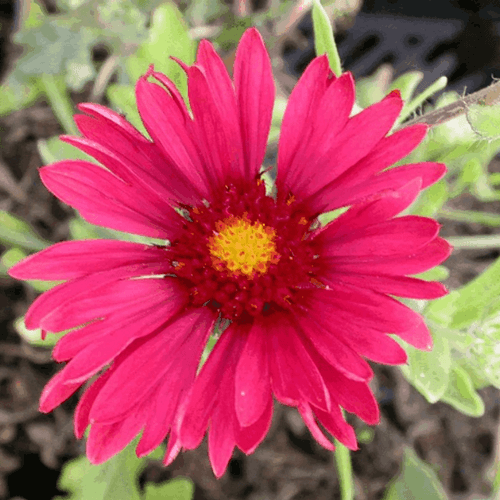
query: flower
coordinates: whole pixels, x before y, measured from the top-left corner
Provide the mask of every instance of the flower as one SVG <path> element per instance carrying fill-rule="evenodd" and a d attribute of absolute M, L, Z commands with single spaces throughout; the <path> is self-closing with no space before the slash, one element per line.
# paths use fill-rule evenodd
<path fill-rule="evenodd" d="M 143 431 L 136 452 L 144 456 L 170 436 L 164 463 L 170 463 L 181 449 L 197 448 L 207 430 L 210 461 L 218 478 L 224 473 L 235 446 L 251 454 L 269 430 L 275 400 L 297 408 L 316 440 L 328 449 L 335 448 L 317 423 L 352 450 L 357 447 L 354 431 L 344 420 L 342 408 L 373 425 L 380 419 L 377 404 L 368 386 L 373 373 L 365 358 L 387 364 L 404 364 L 407 354 L 387 333 L 395 334 L 418 349 L 431 349 L 431 337 L 421 316 L 391 296 L 432 299 L 447 293 L 442 284 L 409 277 L 441 263 L 450 254 L 450 246 L 438 236 L 439 224 L 432 219 L 410 215 L 397 217 L 424 189 L 445 175 L 444 164 L 419 163 L 386 170 L 420 144 L 428 128 L 420 123 L 388 135 L 403 105 L 398 91 L 351 117 L 355 87 L 350 73 L 335 78 L 324 55 L 313 60 L 292 92 L 283 121 L 278 154 L 275 194 L 268 194 L 260 169 L 264 159 L 274 99 L 274 86 L 269 57 L 257 30 L 249 29 L 238 45 L 232 81 L 210 42 L 201 41 L 194 66 L 182 65 L 188 77 L 190 112 L 172 82 L 152 68 L 136 83 L 137 106 L 151 140 L 141 135 L 123 117 L 97 104 L 82 104 L 75 121 L 83 136 L 61 138 L 95 158 L 101 165 L 79 160 L 63 161 L 41 168 L 41 178 L 47 188 L 92 223 L 166 241 L 164 245 L 102 240 L 60 242 L 24 260 L 9 271 L 18 279 L 65 280 L 35 300 L 25 318 L 27 327 L 55 333 L 73 328 L 54 346 L 54 359 L 67 365 L 51 379 L 41 395 L 40 411 L 49 412 L 92 378 L 75 411 L 75 433 L 80 439 L 90 424 L 86 453 L 93 464 L 107 460 Z M 203 367 L 198 371 L 204 347 L 215 327 L 222 332 Z M 318 222 L 318 215 L 342 207 L 351 207 L 325 227 Z"/>

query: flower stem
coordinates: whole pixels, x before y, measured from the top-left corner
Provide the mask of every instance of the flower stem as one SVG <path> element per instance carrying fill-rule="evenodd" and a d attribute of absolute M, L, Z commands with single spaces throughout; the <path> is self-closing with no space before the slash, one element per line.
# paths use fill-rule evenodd
<path fill-rule="evenodd" d="M 338 475 L 340 486 L 342 500 L 354 500 L 354 486 L 351 461 L 350 455 L 350 451 L 342 444 L 339 441 L 335 440 L 336 449 L 334 454 L 335 458 Z"/>
<path fill-rule="evenodd" d="M 50 74 L 43 74 L 40 78 L 46 95 L 54 114 L 66 133 L 72 135 L 78 135 L 78 130 L 73 120 L 73 116 L 74 112 L 72 103 L 66 91 L 64 83 L 58 80 L 58 78 Z"/>
<path fill-rule="evenodd" d="M 474 236 L 452 237 L 446 238 L 449 243 L 456 249 L 500 249 L 500 235 L 478 235 Z"/>

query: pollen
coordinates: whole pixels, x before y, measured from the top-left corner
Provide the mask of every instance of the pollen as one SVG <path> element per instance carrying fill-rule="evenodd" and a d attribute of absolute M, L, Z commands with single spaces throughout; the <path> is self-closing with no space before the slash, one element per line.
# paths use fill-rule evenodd
<path fill-rule="evenodd" d="M 243 275 L 251 279 L 257 275 L 265 274 L 271 265 L 279 262 L 280 256 L 276 248 L 276 233 L 274 229 L 258 221 L 251 221 L 244 214 L 241 218 L 232 216 L 216 222 L 214 231 L 208 242 L 208 247 L 214 269 L 221 271 L 225 270 L 234 275 Z"/>

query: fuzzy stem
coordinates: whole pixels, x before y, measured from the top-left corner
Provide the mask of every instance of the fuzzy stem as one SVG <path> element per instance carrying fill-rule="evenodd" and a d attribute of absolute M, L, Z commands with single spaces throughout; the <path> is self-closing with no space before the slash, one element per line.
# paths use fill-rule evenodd
<path fill-rule="evenodd" d="M 448 237 L 447 240 L 455 249 L 500 249 L 500 235 L 478 235 L 476 236 Z"/>
<path fill-rule="evenodd" d="M 472 94 L 462 97 L 458 100 L 448 105 L 413 119 L 403 124 L 400 128 L 406 127 L 418 123 L 425 123 L 432 127 L 446 122 L 467 112 L 470 107 L 475 104 L 494 105 L 500 103 L 500 80 L 487 87 Z"/>
<path fill-rule="evenodd" d="M 336 449 L 334 453 L 338 475 L 341 493 L 341 500 L 354 500 L 354 486 L 351 461 L 350 455 L 350 451 L 342 444 L 339 441 L 335 440 Z"/>

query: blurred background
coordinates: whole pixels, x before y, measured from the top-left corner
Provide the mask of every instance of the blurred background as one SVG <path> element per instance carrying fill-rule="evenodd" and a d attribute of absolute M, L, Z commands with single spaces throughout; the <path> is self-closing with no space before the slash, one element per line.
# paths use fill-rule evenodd
<path fill-rule="evenodd" d="M 20 319 L 39 292 L 53 285 L 21 284 L 6 276 L 6 268 L 24 255 L 66 238 L 117 237 L 109 232 L 88 225 L 46 191 L 38 177 L 39 166 L 78 153 L 56 140 L 59 133 L 77 133 L 71 118 L 76 102 L 96 101 L 118 109 L 139 126 L 133 103 L 133 83 L 153 58 L 157 65 L 168 64 L 168 54 L 192 59 L 194 46 L 179 42 L 186 33 L 164 30 L 165 20 L 182 12 L 189 38 L 213 40 L 230 69 L 236 45 L 245 28 L 255 25 L 261 30 L 271 54 L 278 90 L 278 102 L 269 145 L 271 162 L 277 146 L 278 127 L 289 92 L 315 53 L 309 0 L 179 0 L 174 3 L 178 10 L 157 10 L 164 2 L 152 0 L 0 0 L 0 217 L 0 245 L 3 252 L 0 285 L 0 499 L 48 500 L 66 493 L 57 482 L 63 464 L 84 452 L 84 445 L 73 438 L 72 415 L 77 399 L 75 395 L 50 415 L 38 414 L 38 397 L 43 386 L 58 369 L 46 347 L 39 346 L 37 332 L 26 332 Z M 482 0 L 339 0 L 322 2 L 335 25 L 336 39 L 344 68 L 353 72 L 360 84 L 369 82 L 381 97 L 394 79 L 411 69 L 421 71 L 418 89 L 423 90 L 445 74 L 449 80 L 448 88 L 460 94 L 474 92 L 500 77 L 500 1 Z M 442 401 L 431 406 L 406 380 L 398 369 L 377 366 L 373 388 L 383 411 L 381 425 L 373 429 L 352 418 L 360 443 L 360 451 L 352 454 L 358 500 L 388 499 L 387 484 L 396 477 L 407 454 L 426 463 L 451 500 L 492 499 L 492 485 L 500 457 L 498 426 L 500 402 L 496 388 L 480 389 L 486 412 L 479 418 L 464 415 Z M 168 469 L 153 461 L 139 476 L 140 485 L 185 475 L 193 480 L 195 500 L 243 499 L 254 500 L 329 500 L 341 497 L 331 454 L 317 445 L 294 410 L 277 406 L 271 433 L 252 456 L 236 452 L 223 479 L 216 481 L 208 463 L 206 446 L 180 456 Z M 498 250 L 461 250 L 447 262 L 450 274 L 446 284 L 453 288 L 468 282 L 500 256 Z M 500 212 L 500 202 L 464 194 L 453 200 L 452 209 Z M 498 226 L 485 227 L 470 221 L 447 222 L 443 235 L 500 234 Z M 493 160 L 489 171 L 499 172 L 498 160 Z M 172 75 L 182 87 L 182 75 Z M 427 99 L 420 108 L 433 103 Z"/>

